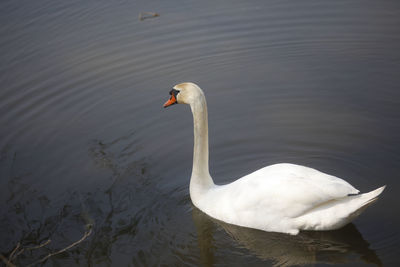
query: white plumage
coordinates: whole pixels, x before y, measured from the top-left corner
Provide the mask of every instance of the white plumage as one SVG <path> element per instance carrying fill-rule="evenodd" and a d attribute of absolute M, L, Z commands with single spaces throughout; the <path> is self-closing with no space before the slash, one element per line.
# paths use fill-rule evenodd
<path fill-rule="evenodd" d="M 198 86 L 192 83 L 183 83 L 175 86 L 171 93 L 171 99 L 165 103 L 164 107 L 177 103 L 189 104 L 193 113 L 194 129 L 194 150 L 192 176 L 190 182 L 190 196 L 194 205 L 211 217 L 231 224 L 268 231 L 296 234 L 301 230 L 333 230 L 343 226 L 355 218 L 383 192 L 384 186 L 368 193 L 362 194 L 350 184 L 342 179 L 329 175 L 308 167 L 286 163 L 277 164 L 265 167 L 243 177 L 227 185 L 215 185 L 209 173 L 208 160 L 208 131 L 207 106 L 204 94 Z"/>

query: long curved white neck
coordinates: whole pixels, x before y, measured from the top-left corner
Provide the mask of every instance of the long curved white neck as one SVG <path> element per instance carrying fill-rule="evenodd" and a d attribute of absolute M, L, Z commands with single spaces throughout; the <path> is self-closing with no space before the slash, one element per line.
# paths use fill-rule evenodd
<path fill-rule="evenodd" d="M 194 102 L 190 104 L 191 110 L 193 115 L 194 131 L 194 146 L 193 163 L 192 174 L 190 184 L 190 193 L 192 198 L 196 198 L 197 195 L 213 186 L 214 184 L 212 179 L 209 173 L 209 161 L 208 128 L 208 121 L 207 106 L 205 98 L 202 93 Z"/>

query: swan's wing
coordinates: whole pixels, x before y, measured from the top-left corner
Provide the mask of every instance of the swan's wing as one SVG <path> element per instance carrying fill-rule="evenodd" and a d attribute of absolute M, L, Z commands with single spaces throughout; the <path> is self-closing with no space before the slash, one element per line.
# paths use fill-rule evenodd
<path fill-rule="evenodd" d="M 298 165 L 290 164 L 277 164 L 263 168 L 244 177 L 227 186 L 224 194 L 227 205 L 238 213 L 252 213 L 252 211 L 262 214 L 266 211 L 273 216 L 274 211 L 281 216 L 292 218 L 300 216 L 307 211 L 316 207 L 328 201 L 348 196 L 350 194 L 357 194 L 359 191 L 342 179 L 326 174 L 314 169 Z"/>

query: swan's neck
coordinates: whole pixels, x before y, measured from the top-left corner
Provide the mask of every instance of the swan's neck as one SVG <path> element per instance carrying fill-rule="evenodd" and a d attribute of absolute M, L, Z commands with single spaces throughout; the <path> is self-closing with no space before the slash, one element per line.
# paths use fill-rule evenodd
<path fill-rule="evenodd" d="M 206 101 L 204 95 L 202 95 L 195 102 L 190 105 L 192 112 L 193 116 L 194 130 L 194 146 L 193 163 L 192 174 L 190 184 L 190 191 L 192 199 L 214 185 L 213 181 L 209 173 L 209 162 L 208 129 L 208 121 L 207 106 Z"/>

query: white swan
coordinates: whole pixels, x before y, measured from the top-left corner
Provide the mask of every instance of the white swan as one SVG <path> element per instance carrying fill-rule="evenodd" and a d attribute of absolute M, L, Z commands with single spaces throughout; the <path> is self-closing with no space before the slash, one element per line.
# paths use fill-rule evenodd
<path fill-rule="evenodd" d="M 194 131 L 194 149 L 192 173 L 190 183 L 190 196 L 194 205 L 213 218 L 232 224 L 266 231 L 287 233 L 295 235 L 301 230 L 333 230 L 343 226 L 355 218 L 383 192 L 385 185 L 369 193 L 359 194 L 358 190 L 345 181 L 337 177 L 329 175 L 308 167 L 285 163 L 277 164 L 265 167 L 243 177 L 227 185 L 215 185 L 209 173 L 208 124 L 207 103 L 203 92 L 195 83 L 182 83 L 173 87 L 170 92 L 171 98 L 164 104 L 164 108 L 177 103 L 189 104 L 193 113 Z"/>

